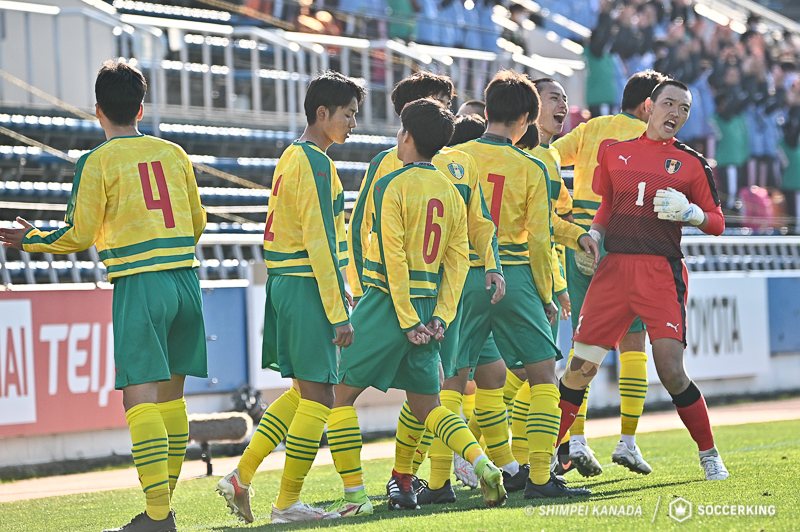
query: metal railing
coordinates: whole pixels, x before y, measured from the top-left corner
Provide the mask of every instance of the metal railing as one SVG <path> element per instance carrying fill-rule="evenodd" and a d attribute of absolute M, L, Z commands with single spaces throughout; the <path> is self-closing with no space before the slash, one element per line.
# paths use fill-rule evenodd
<path fill-rule="evenodd" d="M 692 272 L 747 272 L 752 274 L 800 276 L 800 237 L 728 236 L 717 237 L 701 236 L 683 236 L 682 245 L 687 269 Z M 0 281 L 4 285 L 24 284 L 97 283 L 107 281 L 105 269 L 95 248 L 79 253 L 62 256 L 49 254 L 20 252 L 0 246 Z M 252 224 L 246 227 L 236 226 L 237 233 L 205 233 L 196 247 L 196 255 L 200 263 L 198 274 L 201 280 L 230 279 L 248 279 L 248 269 L 263 259 L 263 224 Z"/>

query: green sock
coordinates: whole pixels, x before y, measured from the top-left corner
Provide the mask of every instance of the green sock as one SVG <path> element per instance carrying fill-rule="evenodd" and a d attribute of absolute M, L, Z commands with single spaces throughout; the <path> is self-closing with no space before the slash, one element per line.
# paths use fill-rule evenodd
<path fill-rule="evenodd" d="M 349 502 L 358 504 L 366 502 L 368 499 L 368 497 L 365 489 L 361 489 L 354 492 L 344 492 L 344 499 Z"/>

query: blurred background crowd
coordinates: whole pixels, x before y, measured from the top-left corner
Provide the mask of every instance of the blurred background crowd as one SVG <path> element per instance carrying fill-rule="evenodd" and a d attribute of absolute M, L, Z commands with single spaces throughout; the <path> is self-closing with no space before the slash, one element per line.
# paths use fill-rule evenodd
<path fill-rule="evenodd" d="M 694 100 L 691 116 L 679 137 L 717 163 L 715 173 L 724 207 L 761 219 L 800 215 L 800 36 L 787 33 L 778 36 L 768 32 L 755 14 L 750 16 L 745 27 L 718 24 L 703 16 L 705 7 L 690 0 L 529 0 L 301 0 L 297 3 L 266 0 L 246 0 L 245 6 L 294 22 L 300 30 L 356 37 L 410 40 L 420 44 L 497 51 L 500 37 L 532 54 L 525 31 L 540 28 L 582 45 L 588 69 L 585 117 L 618 112 L 624 82 L 635 72 L 651 68 L 683 81 L 691 88 Z M 577 24 L 553 24 L 556 16 Z"/>

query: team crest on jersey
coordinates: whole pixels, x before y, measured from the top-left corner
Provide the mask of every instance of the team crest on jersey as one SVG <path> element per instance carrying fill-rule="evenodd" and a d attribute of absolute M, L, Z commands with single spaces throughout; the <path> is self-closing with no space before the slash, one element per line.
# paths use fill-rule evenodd
<path fill-rule="evenodd" d="M 450 163 L 447 167 L 451 174 L 457 179 L 462 179 L 465 174 L 464 168 L 462 165 L 455 163 Z"/>
<path fill-rule="evenodd" d="M 671 175 L 676 173 L 680 168 L 682 163 L 678 160 L 672 159 L 667 159 L 665 162 L 665 168 L 667 172 Z"/>

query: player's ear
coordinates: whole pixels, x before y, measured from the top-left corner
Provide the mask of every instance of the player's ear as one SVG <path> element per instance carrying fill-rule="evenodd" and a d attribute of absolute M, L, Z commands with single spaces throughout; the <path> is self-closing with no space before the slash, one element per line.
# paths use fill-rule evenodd
<path fill-rule="evenodd" d="M 317 120 L 325 121 L 329 116 L 329 111 L 327 107 L 321 105 L 321 106 L 318 107 L 316 112 Z"/>
<path fill-rule="evenodd" d="M 652 99 L 649 97 L 645 100 L 644 105 L 645 111 L 648 113 L 652 113 L 652 109 L 653 103 Z"/>
<path fill-rule="evenodd" d="M 95 105 L 95 115 L 98 120 L 99 120 L 103 117 L 103 113 L 101 108 L 97 102 Z"/>
<path fill-rule="evenodd" d="M 144 104 L 140 105 L 140 108 L 137 114 L 136 120 L 139 121 L 141 121 L 143 117 L 143 105 Z"/>

